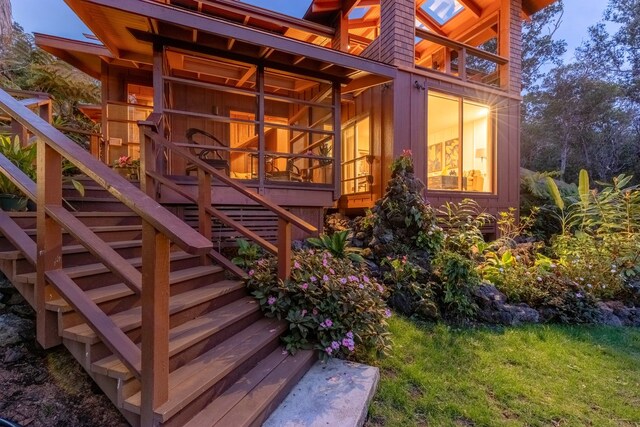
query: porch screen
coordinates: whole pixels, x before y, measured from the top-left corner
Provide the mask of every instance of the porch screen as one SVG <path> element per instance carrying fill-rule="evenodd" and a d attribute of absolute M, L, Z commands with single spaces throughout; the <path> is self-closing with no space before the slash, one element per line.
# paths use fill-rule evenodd
<path fill-rule="evenodd" d="M 495 134 L 491 107 L 475 102 L 430 91 L 428 98 L 428 117 L 427 128 L 428 136 L 427 159 L 427 188 L 433 190 L 441 190 L 489 193 L 493 191 L 492 185 L 494 177 L 494 142 Z"/>
<path fill-rule="evenodd" d="M 342 194 L 346 195 L 352 194 L 369 192 L 372 183 L 371 164 L 371 138 L 370 121 L 369 116 L 364 116 L 346 123 L 343 127 L 342 132 Z"/>

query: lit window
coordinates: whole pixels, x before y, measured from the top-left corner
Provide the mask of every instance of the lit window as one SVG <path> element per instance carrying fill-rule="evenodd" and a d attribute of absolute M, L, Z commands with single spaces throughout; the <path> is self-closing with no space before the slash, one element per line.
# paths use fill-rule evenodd
<path fill-rule="evenodd" d="M 420 7 L 441 25 L 445 24 L 462 11 L 465 8 L 460 4 L 458 0 L 428 0 Z"/>
<path fill-rule="evenodd" d="M 430 92 L 428 99 L 427 188 L 433 190 L 442 190 L 476 192 L 492 192 L 493 172 L 493 146 L 494 134 L 491 107 L 456 97 Z"/>
<path fill-rule="evenodd" d="M 349 122 L 343 126 L 342 135 L 342 194 L 352 194 L 369 192 L 373 181 L 371 171 L 371 139 L 370 120 L 368 115 Z"/>

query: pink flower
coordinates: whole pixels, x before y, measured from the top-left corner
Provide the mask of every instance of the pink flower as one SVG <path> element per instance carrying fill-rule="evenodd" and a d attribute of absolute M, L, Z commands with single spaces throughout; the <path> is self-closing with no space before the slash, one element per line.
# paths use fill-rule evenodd
<path fill-rule="evenodd" d="M 336 341 L 334 341 L 331 343 L 331 347 L 335 350 L 338 350 L 340 347 L 340 343 Z"/>
<path fill-rule="evenodd" d="M 392 313 L 390 309 L 388 308 L 385 309 L 384 317 L 386 318 L 390 318 L 392 315 Z"/>
<path fill-rule="evenodd" d="M 324 258 L 322 262 L 323 266 L 323 267 L 327 267 L 328 266 L 328 262 L 326 258 Z"/>
<path fill-rule="evenodd" d="M 380 293 L 384 292 L 384 290 L 383 285 L 382 287 L 379 283 L 377 286 L 377 288 Z"/>
<path fill-rule="evenodd" d="M 299 263 L 297 262 L 299 261 L 294 261 L 294 268 L 296 269 L 300 269 L 301 267 Z"/>
<path fill-rule="evenodd" d="M 325 274 L 323 277 L 323 281 L 327 282 L 328 280 L 329 282 L 329 277 Z"/>
<path fill-rule="evenodd" d="M 270 296 L 267 301 L 268 305 L 273 305 L 276 301 L 277 300 L 276 297 L 272 296 Z"/>
<path fill-rule="evenodd" d="M 368 276 L 363 276 L 363 281 L 367 283 L 370 283 L 370 278 L 369 280 Z"/>
<path fill-rule="evenodd" d="M 347 332 L 346 337 L 352 339 L 354 338 L 354 335 L 352 331 L 348 331 L 350 332 Z"/>
<path fill-rule="evenodd" d="M 341 284 L 345 284 L 347 283 L 347 279 L 345 278 L 340 278 L 340 282 Z"/>
<path fill-rule="evenodd" d="M 326 353 L 329 354 L 329 355 L 333 353 L 333 349 L 331 347 L 327 347 L 325 350 Z"/>
<path fill-rule="evenodd" d="M 305 309 L 304 308 L 301 312 L 301 315 L 304 316 L 307 314 L 307 310 Z"/>
<path fill-rule="evenodd" d="M 307 290 L 309 285 L 307 284 L 309 283 L 303 283 L 301 286 L 301 287 L 303 290 Z"/>
<path fill-rule="evenodd" d="M 355 276 L 351 275 L 348 277 L 349 281 L 353 282 L 357 282 L 360 280 Z"/>
<path fill-rule="evenodd" d="M 359 284 L 359 288 L 362 289 L 364 289 L 364 285 L 363 284 Z"/>
<path fill-rule="evenodd" d="M 311 282 L 316 282 L 317 280 L 318 279 L 314 276 L 311 276 L 310 279 Z"/>
<path fill-rule="evenodd" d="M 406 150 L 403 150 L 402 156 L 404 157 L 408 157 L 412 156 L 412 151 L 408 149 L 404 149 Z"/>
<path fill-rule="evenodd" d="M 312 312 L 313 315 L 317 315 L 318 313 L 317 309 L 315 307 L 312 311 Z"/>
<path fill-rule="evenodd" d="M 331 319 L 326 319 L 324 323 L 325 323 L 327 328 L 328 328 L 332 327 L 333 323 Z"/>
<path fill-rule="evenodd" d="M 255 273 L 255 272 L 253 269 L 249 271 L 248 274 L 250 277 L 254 275 Z"/>
<path fill-rule="evenodd" d="M 334 269 L 332 268 L 330 268 L 329 271 L 333 276 L 335 273 Z"/>

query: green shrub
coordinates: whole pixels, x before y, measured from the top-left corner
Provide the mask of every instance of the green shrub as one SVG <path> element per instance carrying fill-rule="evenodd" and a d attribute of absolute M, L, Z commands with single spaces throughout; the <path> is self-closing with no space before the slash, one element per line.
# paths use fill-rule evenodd
<path fill-rule="evenodd" d="M 415 316 L 423 319 L 432 320 L 439 318 L 439 311 L 433 286 L 429 279 L 429 273 L 419 266 L 409 261 L 406 256 L 399 258 L 393 258 L 389 257 L 383 260 L 382 265 L 386 270 L 383 274 L 384 282 L 389 293 L 388 301 L 389 305 L 399 312 L 407 316 Z"/>
<path fill-rule="evenodd" d="M 238 244 L 237 252 L 237 256 L 232 259 L 232 262 L 238 266 L 245 269 L 251 267 L 264 253 L 261 247 L 255 244 L 244 239 L 237 239 L 236 243 Z"/>
<path fill-rule="evenodd" d="M 482 232 L 482 228 L 486 225 L 494 221 L 494 217 L 488 214 L 472 199 L 465 199 L 458 203 L 446 202 L 438 211 L 439 215 L 438 220 L 440 226 L 446 229 L 444 244 L 444 250 L 450 251 L 471 258 L 484 246 L 485 241 Z"/>
<path fill-rule="evenodd" d="M 348 230 L 345 230 L 336 232 L 331 236 L 324 234 L 317 238 L 308 238 L 307 242 L 316 248 L 328 251 L 335 257 L 342 259 L 347 258 L 354 262 L 358 262 L 360 263 L 364 262 L 364 258 L 360 255 L 361 249 L 352 247 L 350 247 L 348 239 L 350 231 Z"/>
<path fill-rule="evenodd" d="M 440 279 L 442 290 L 443 312 L 445 316 L 452 319 L 461 320 L 469 319 L 473 318 L 479 307 L 474 303 L 473 291 L 480 283 L 480 277 L 476 270 L 475 264 L 467 258 L 457 253 L 449 251 L 442 251 L 434 261 L 434 271 L 437 277 Z"/>
<path fill-rule="evenodd" d="M 276 278 L 276 259 L 272 257 L 258 260 L 250 272 L 248 286 L 260 303 L 264 313 L 268 316 L 286 320 L 289 325 L 289 332 L 283 339 L 289 352 L 304 348 L 319 349 L 321 357 L 361 357 L 373 350 L 385 354 L 390 344 L 386 320 L 391 314 L 383 299 L 384 287 L 368 276 L 365 270 L 355 268 L 349 259 L 338 259 L 326 251 L 307 250 L 294 252 L 291 279 L 284 282 Z"/>

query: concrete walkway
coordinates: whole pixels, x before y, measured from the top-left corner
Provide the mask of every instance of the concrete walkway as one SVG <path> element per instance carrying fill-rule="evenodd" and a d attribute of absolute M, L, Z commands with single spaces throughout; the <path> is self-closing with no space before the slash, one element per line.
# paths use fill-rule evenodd
<path fill-rule="evenodd" d="M 263 427 L 325 427 L 329 426 L 350 427 L 361 427 L 367 418 L 368 406 L 375 392 L 379 378 L 379 372 L 378 368 L 331 358 L 327 363 L 317 362 L 290 393 L 284 401 L 263 425 Z"/>

